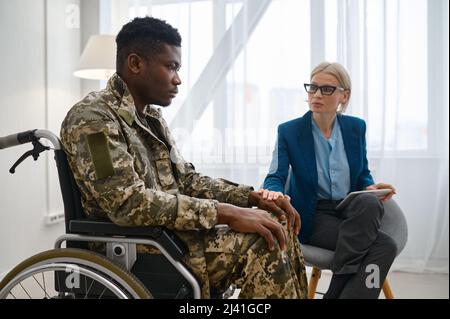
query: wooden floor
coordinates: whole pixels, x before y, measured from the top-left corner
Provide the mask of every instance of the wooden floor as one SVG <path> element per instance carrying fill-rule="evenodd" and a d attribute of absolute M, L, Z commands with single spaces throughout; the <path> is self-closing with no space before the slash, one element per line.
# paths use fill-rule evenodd
<path fill-rule="evenodd" d="M 427 273 L 423 274 L 400 272 L 394 271 L 389 274 L 389 283 L 395 298 L 400 299 L 449 299 L 449 275 L 445 274 L 433 274 Z M 331 272 L 327 271 L 323 271 L 317 287 L 317 292 L 315 298 L 322 298 L 321 292 L 322 293 L 326 292 L 331 278 Z M 311 268 L 307 267 L 308 279 L 311 272 Z M 383 293 L 381 293 L 380 298 L 384 298 Z"/>

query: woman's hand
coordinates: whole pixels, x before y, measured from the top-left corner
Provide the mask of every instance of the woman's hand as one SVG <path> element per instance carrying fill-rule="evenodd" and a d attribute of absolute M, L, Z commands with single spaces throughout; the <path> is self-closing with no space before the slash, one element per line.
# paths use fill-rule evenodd
<path fill-rule="evenodd" d="M 258 192 L 262 197 L 264 200 L 268 200 L 271 201 L 271 200 L 275 201 L 279 198 L 281 197 L 282 198 L 286 196 L 289 200 L 290 199 L 289 196 L 285 195 L 284 194 L 280 192 L 276 192 L 264 189 L 260 189 Z"/>
<path fill-rule="evenodd" d="M 250 195 L 251 200 L 250 203 L 259 208 L 270 212 L 276 215 L 280 221 L 287 220 L 288 224 L 288 228 L 290 229 L 297 235 L 299 234 L 301 227 L 301 222 L 300 215 L 290 202 L 290 197 L 279 192 L 275 192 L 263 189 L 262 189 L 257 192 L 252 192 Z"/>
<path fill-rule="evenodd" d="M 391 199 L 394 194 L 396 194 L 396 190 L 392 185 L 383 183 L 376 183 L 378 184 L 371 185 L 367 187 L 366 186 L 366 190 L 385 189 L 391 189 L 391 192 L 381 199 L 384 203 L 385 202 L 390 199 Z"/>

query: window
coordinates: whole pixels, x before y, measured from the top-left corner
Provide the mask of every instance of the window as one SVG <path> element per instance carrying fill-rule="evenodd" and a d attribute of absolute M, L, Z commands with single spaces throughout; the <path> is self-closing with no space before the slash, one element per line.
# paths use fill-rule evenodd
<path fill-rule="evenodd" d="M 305 93 L 302 84 L 309 81 L 309 74 L 317 60 L 339 61 L 349 70 L 353 84 L 352 97 L 347 113 L 366 119 L 368 151 L 373 155 L 380 153 L 396 156 L 404 154 L 429 155 L 437 148 L 433 142 L 446 127 L 435 128 L 430 123 L 445 114 L 448 105 L 429 103 L 437 93 L 443 102 L 449 91 L 446 87 L 437 92 L 429 92 L 430 85 L 445 76 L 443 69 L 429 67 L 435 57 L 433 48 L 440 49 L 442 58 L 445 54 L 441 43 L 447 33 L 439 26 L 430 28 L 429 11 L 440 7 L 440 1 L 413 0 L 370 1 L 366 0 L 309 0 L 244 0 L 162 1 L 129 1 L 128 18 L 148 14 L 164 19 L 177 28 L 183 37 L 183 65 L 181 72 L 183 83 L 178 97 L 170 107 L 163 110 L 168 123 L 180 112 L 181 106 L 200 109 L 198 119 L 186 115 L 183 121 L 196 122 L 189 138 L 183 135 L 183 154 L 197 164 L 225 174 L 229 178 L 246 175 L 246 183 L 258 184 L 267 170 L 276 136 L 276 127 L 281 123 L 300 116 L 308 110 Z M 204 101 L 189 101 L 189 93 L 216 54 L 216 48 L 227 32 L 231 32 L 231 43 L 226 54 L 232 56 L 231 64 L 215 85 L 205 87 Z M 237 50 L 233 45 L 239 46 L 239 32 L 244 34 L 244 45 Z M 203 147 L 206 159 L 198 158 L 198 147 Z M 249 18 L 240 24 L 238 20 L 243 11 Z M 225 64 L 229 62 L 219 59 L 214 60 Z M 240 169 L 246 173 L 235 173 Z"/>
<path fill-rule="evenodd" d="M 353 81 L 353 94 L 349 109 L 351 114 L 365 118 L 368 125 L 368 150 L 376 151 L 400 152 L 404 151 L 429 152 L 428 141 L 429 137 L 428 130 L 428 86 L 429 76 L 427 72 L 428 50 L 427 25 L 427 0 L 364 1 L 351 1 L 327 0 L 325 8 L 325 27 L 326 49 L 325 55 L 328 60 L 348 63 Z M 348 45 L 353 47 L 350 51 Z"/>

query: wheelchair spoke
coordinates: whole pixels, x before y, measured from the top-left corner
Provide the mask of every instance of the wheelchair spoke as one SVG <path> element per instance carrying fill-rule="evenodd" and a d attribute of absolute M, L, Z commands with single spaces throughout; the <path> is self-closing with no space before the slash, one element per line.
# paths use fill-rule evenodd
<path fill-rule="evenodd" d="M 102 292 L 98 298 L 98 299 L 102 299 L 101 298 L 107 289 L 105 286 Z"/>
<path fill-rule="evenodd" d="M 25 288 L 23 287 L 22 283 L 19 283 L 19 284 L 26 294 L 28 295 L 29 299 L 33 299 L 29 294 Z"/>
<path fill-rule="evenodd" d="M 47 293 L 46 290 L 39 282 L 35 277 L 36 276 L 32 276 L 32 277 L 40 287 L 43 291 L 45 295 L 45 297 L 51 298 L 50 297 Z M 45 285 L 45 280 L 44 282 L 44 287 Z"/>
<path fill-rule="evenodd" d="M 10 290 L 9 294 L 15 299 L 17 299 L 17 298 Z"/>
<path fill-rule="evenodd" d="M 46 291 L 45 276 L 45 272 L 42 272 L 42 276 L 44 288 L 44 291 Z"/>
<path fill-rule="evenodd" d="M 84 276 L 85 286 L 85 296 L 88 294 L 87 285 L 87 278 L 88 277 Z M 85 299 L 87 298 L 83 298 Z"/>
<path fill-rule="evenodd" d="M 86 295 L 84 299 L 88 299 L 87 298 L 89 294 L 90 289 L 91 289 L 94 282 L 93 278 L 92 280 L 91 278 L 91 283 L 88 290 L 87 289 Z"/>

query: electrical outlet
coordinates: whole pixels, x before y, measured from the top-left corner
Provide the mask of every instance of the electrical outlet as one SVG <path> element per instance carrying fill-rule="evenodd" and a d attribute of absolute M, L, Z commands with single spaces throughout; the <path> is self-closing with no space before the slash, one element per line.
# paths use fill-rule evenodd
<path fill-rule="evenodd" d="M 56 213 L 52 213 L 45 216 L 45 222 L 47 225 L 56 224 L 64 221 L 65 219 L 65 217 L 64 212 L 60 212 Z"/>

